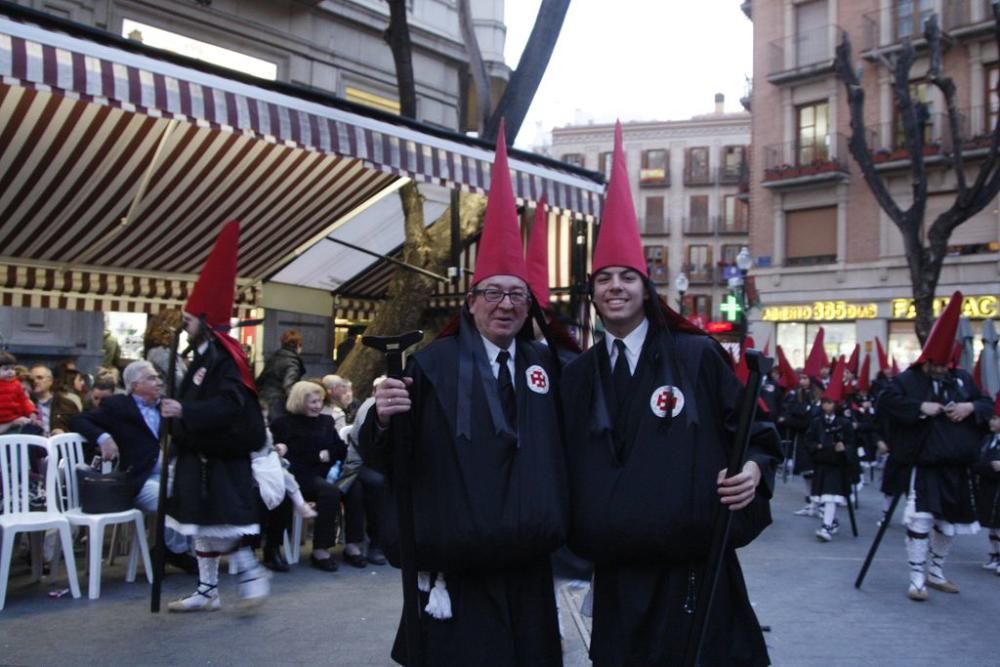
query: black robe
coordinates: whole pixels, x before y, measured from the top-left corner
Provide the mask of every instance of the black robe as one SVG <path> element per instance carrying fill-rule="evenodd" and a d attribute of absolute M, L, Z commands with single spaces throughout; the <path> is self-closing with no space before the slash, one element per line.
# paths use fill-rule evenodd
<path fill-rule="evenodd" d="M 813 461 L 809 450 L 805 442 L 805 434 L 814 417 L 819 414 L 819 407 L 813 396 L 812 390 L 797 389 L 786 394 L 784 401 L 784 416 L 789 438 L 793 440 L 794 462 L 793 472 L 796 474 L 811 473 L 813 469 Z"/>
<path fill-rule="evenodd" d="M 982 395 L 969 374 L 961 369 L 949 370 L 945 382 L 939 383 L 936 394 L 932 380 L 920 367 L 912 366 L 894 378 L 880 397 L 878 411 L 884 411 L 890 423 L 887 431 L 892 460 L 899 466 L 916 466 L 914 485 L 917 512 L 927 512 L 952 523 L 967 524 L 976 521 L 970 467 L 979 460 L 981 435 L 993 411 L 992 400 Z M 949 403 L 971 402 L 974 407 L 973 413 L 960 422 L 952 422 L 944 413 L 934 417 L 924 416 L 919 406 L 926 401 Z"/>
<path fill-rule="evenodd" d="M 849 419 L 836 414 L 831 422 L 827 421 L 824 414 L 814 418 L 806 433 L 805 440 L 814 464 L 811 492 L 813 496 L 833 495 L 848 498 L 850 493 L 850 485 L 857 480 L 858 468 L 854 430 Z M 846 450 L 842 452 L 834 451 L 836 442 L 843 442 Z"/>
<path fill-rule="evenodd" d="M 976 489 L 976 503 L 978 518 L 981 525 L 987 528 L 1000 528 L 1000 473 L 993 469 L 991 463 L 995 461 L 1000 461 L 1000 435 L 991 433 L 985 438 L 982 448 L 979 462 L 974 466 Z"/>
<path fill-rule="evenodd" d="M 565 542 L 568 520 L 564 451 L 559 427 L 558 402 L 547 350 L 540 344 L 518 341 L 514 360 L 517 425 L 507 424 L 482 340 L 469 320 L 462 318 L 459 335 L 440 339 L 411 357 L 406 374 L 411 378 L 412 410 L 399 418 L 398 430 L 412 435 L 411 476 L 418 570 L 445 573 L 454 618 L 442 621 L 422 613 L 420 631 L 426 665 L 540 666 L 561 664 L 561 649 L 549 555 Z M 399 566 L 398 484 L 385 435 L 377 428 L 375 410 L 371 410 L 359 436 L 360 452 L 367 465 L 387 474 L 380 539 L 391 564 Z M 392 657 L 406 665 L 404 629 L 401 622 Z M 420 593 L 420 609 L 427 604 L 427 594 Z M 534 391 L 527 385 L 530 378 L 535 379 Z"/>
<path fill-rule="evenodd" d="M 197 355 L 189 366 L 182 383 L 178 398 L 182 405 L 182 418 L 173 420 L 173 444 L 177 455 L 173 494 L 167 502 L 167 514 L 179 523 L 202 526 L 223 525 L 246 526 L 258 523 L 256 495 L 249 454 L 261 448 L 267 439 L 264 422 L 256 395 L 244 385 L 236 363 L 218 343 L 211 341 L 203 354 Z"/>
<path fill-rule="evenodd" d="M 681 663 L 705 563 L 713 521 L 722 507 L 717 492 L 716 475 L 726 466 L 742 390 L 717 344 L 708 337 L 663 331 L 651 323 L 620 418 L 613 420 L 614 399 L 607 346 L 601 341 L 564 369 L 562 386 L 572 507 L 570 547 L 595 562 L 594 609 L 591 658 L 598 667 L 625 665 L 663 666 Z M 768 665 L 766 646 L 748 597 L 734 547 L 726 552 L 702 656 L 704 665 Z M 760 465 L 763 481 L 752 504 L 735 515 L 730 545 L 743 546 L 770 523 L 769 502 L 779 448 L 774 426 L 758 424 L 749 457 Z"/>

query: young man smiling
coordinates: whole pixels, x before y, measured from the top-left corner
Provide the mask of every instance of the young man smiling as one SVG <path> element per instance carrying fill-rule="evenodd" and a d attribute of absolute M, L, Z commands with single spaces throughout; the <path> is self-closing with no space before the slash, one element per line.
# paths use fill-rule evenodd
<path fill-rule="evenodd" d="M 370 411 L 359 440 L 366 464 L 386 474 L 382 543 L 391 563 L 400 565 L 397 502 L 400 486 L 384 430 L 392 416 L 399 415 L 398 431 L 409 434 L 412 444 L 410 475 L 417 566 L 426 585 L 419 592 L 422 612 L 416 626 L 424 665 L 494 665 L 501 667 L 561 665 L 561 651 L 549 555 L 565 541 L 568 508 L 563 451 L 549 350 L 531 341 L 531 328 L 525 326 L 531 303 L 501 125 L 476 270 L 455 334 L 444 336 L 411 357 L 405 382 L 388 378 L 375 389 L 375 409 Z M 401 664 L 417 664 L 406 650 L 403 619 L 391 657 Z"/>
<path fill-rule="evenodd" d="M 591 658 L 597 667 L 626 665 L 663 666 L 680 664 L 696 607 L 714 518 L 724 507 L 736 512 L 731 544 L 745 545 L 769 523 L 768 503 L 778 440 L 771 426 L 756 428 L 748 462 L 739 475 L 724 478 L 742 390 L 720 346 L 661 302 L 648 278 L 628 183 L 619 124 L 607 199 L 593 259 L 592 301 L 604 324 L 606 336 L 565 368 L 561 383 L 571 496 L 570 548 L 595 563 Z M 702 654 L 702 665 L 764 665 L 769 662 L 761 631 L 749 603 L 734 549 L 726 553 Z"/>

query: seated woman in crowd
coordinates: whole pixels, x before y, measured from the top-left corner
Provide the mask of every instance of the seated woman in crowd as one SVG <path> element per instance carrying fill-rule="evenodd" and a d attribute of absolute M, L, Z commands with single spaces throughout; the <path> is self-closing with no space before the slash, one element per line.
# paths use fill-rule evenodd
<path fill-rule="evenodd" d="M 286 404 L 287 414 L 274 420 L 270 425 L 276 447 L 283 443 L 287 448 L 286 458 L 306 500 L 315 503 L 318 514 L 314 530 L 313 551 L 310 560 L 313 567 L 330 572 L 338 570 L 331 552 L 335 542 L 341 499 L 345 502 L 346 534 L 345 561 L 357 567 L 365 567 L 365 560 L 358 545 L 364 543 L 364 523 L 363 502 L 360 485 L 352 485 L 346 493 L 337 486 L 336 474 L 331 475 L 331 468 L 342 466 L 347 454 L 347 446 L 338 435 L 333 418 L 322 413 L 325 391 L 322 385 L 308 381 L 298 381 L 291 387 Z"/>

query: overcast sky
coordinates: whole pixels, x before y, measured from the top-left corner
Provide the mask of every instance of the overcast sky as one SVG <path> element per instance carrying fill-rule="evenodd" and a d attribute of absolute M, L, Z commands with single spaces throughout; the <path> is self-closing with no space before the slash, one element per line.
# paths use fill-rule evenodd
<path fill-rule="evenodd" d="M 726 94 L 726 111 L 740 111 L 739 98 L 752 71 L 752 24 L 740 10 L 740 0 L 572 0 L 555 51 L 515 145 L 528 149 L 539 144 L 552 128 L 568 124 L 638 120 L 675 120 L 713 111 L 715 92 Z M 540 0 L 506 0 L 505 7 L 507 29 L 506 60 L 513 70 L 533 25 Z"/>

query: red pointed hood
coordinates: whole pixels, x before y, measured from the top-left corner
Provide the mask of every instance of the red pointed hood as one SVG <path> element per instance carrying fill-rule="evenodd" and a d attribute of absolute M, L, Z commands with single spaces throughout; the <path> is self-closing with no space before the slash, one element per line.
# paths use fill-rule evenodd
<path fill-rule="evenodd" d="M 550 303 L 548 261 L 548 221 L 546 211 L 546 198 L 543 194 L 537 204 L 528 242 L 526 261 L 527 265 L 528 285 L 536 302 L 543 309 L 549 308 Z"/>
<path fill-rule="evenodd" d="M 847 363 L 847 369 L 857 377 L 860 352 L 860 344 L 856 344 Z"/>
<path fill-rule="evenodd" d="M 845 364 L 839 363 L 833 372 L 830 379 L 829 385 L 822 395 L 822 399 L 827 400 L 831 400 L 838 404 L 843 400 L 844 392 L 844 376 Z"/>
<path fill-rule="evenodd" d="M 914 363 L 918 365 L 928 362 L 938 365 L 948 365 L 951 361 L 963 299 L 961 291 L 955 291 L 945 308 L 935 322 L 927 338 L 920 356 Z"/>
<path fill-rule="evenodd" d="M 821 368 L 830 365 L 823 345 L 824 341 L 824 329 L 820 327 L 817 334 L 805 364 L 804 371 L 810 378 L 816 379 L 820 377 L 820 372 Z"/>
<path fill-rule="evenodd" d="M 232 314 L 236 283 L 237 258 L 240 230 L 238 221 L 233 220 L 225 224 L 218 236 L 184 308 L 185 312 L 201 318 L 212 328 L 228 328 Z"/>
<path fill-rule="evenodd" d="M 781 346 L 777 344 L 776 349 L 777 357 L 780 374 L 779 384 L 787 391 L 792 391 L 798 386 L 798 375 L 788 361 Z"/>
<path fill-rule="evenodd" d="M 999 392 L 995 400 L 994 406 L 994 410 L 993 415 L 999 417 L 1000 417 L 1000 394 Z"/>
<path fill-rule="evenodd" d="M 498 275 L 508 275 L 517 277 L 528 283 L 528 277 L 525 263 L 516 207 L 508 166 L 504 124 L 502 119 L 497 137 L 495 158 L 492 166 L 489 194 L 477 256 L 472 285 L 476 285 L 486 278 Z"/>
<path fill-rule="evenodd" d="M 875 339 L 879 366 L 879 371 L 883 372 L 889 368 L 889 363 L 887 354 L 880 340 L 877 336 Z"/>
<path fill-rule="evenodd" d="M 858 375 L 857 384 L 858 391 L 867 394 L 870 390 L 870 363 L 871 359 L 870 355 L 866 354 L 861 365 L 860 374 Z"/>
<path fill-rule="evenodd" d="M 950 366 L 953 368 L 959 368 L 961 365 L 961 359 L 963 351 L 963 346 L 960 342 L 956 341 L 953 347 L 950 362 Z"/>
<path fill-rule="evenodd" d="M 893 356 L 891 365 L 892 371 L 894 377 L 898 375 L 900 371 L 897 362 Z"/>
<path fill-rule="evenodd" d="M 620 121 L 615 125 L 615 142 L 611 173 L 608 185 L 600 227 L 594 251 L 592 270 L 594 274 L 605 268 L 614 266 L 631 268 L 647 278 L 648 274 L 630 187 L 623 148 L 623 133 Z"/>
<path fill-rule="evenodd" d="M 770 355 L 769 350 L 771 341 L 769 336 L 767 343 L 766 342 L 762 352 L 765 357 L 769 357 Z"/>
<path fill-rule="evenodd" d="M 741 349 L 739 359 L 735 366 L 734 371 L 735 375 L 744 386 L 747 384 L 749 377 L 749 370 L 747 362 L 746 351 L 754 348 L 754 341 L 752 337 L 747 336 Z"/>

